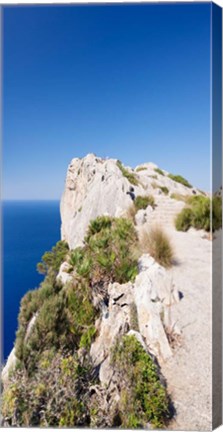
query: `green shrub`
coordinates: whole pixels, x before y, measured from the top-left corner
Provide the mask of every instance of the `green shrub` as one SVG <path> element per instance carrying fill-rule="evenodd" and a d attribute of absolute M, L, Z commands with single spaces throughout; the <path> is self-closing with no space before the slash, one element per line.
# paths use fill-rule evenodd
<path fill-rule="evenodd" d="M 168 237 L 162 229 L 158 227 L 155 227 L 148 232 L 144 231 L 141 237 L 141 246 L 143 251 L 150 254 L 159 264 L 167 268 L 172 266 L 174 257 L 174 253 L 170 241 Z"/>
<path fill-rule="evenodd" d="M 177 175 L 169 174 L 168 177 L 174 181 L 184 185 L 185 186 L 189 188 L 192 188 L 192 185 L 183 177 L 181 175 Z"/>
<path fill-rule="evenodd" d="M 170 417 L 169 400 L 166 389 L 161 382 L 157 366 L 153 362 L 150 356 L 144 350 L 141 345 L 134 336 L 123 336 L 122 339 L 117 341 L 114 347 L 111 362 L 117 374 L 119 374 L 119 384 L 121 389 L 120 396 L 121 396 L 118 408 L 123 428 L 144 428 L 149 421 L 155 428 L 162 428 L 166 424 Z"/>
<path fill-rule="evenodd" d="M 137 241 L 137 235 L 132 222 L 124 218 L 107 218 L 106 223 L 102 228 L 97 220 L 102 218 L 97 218 L 93 223 L 94 226 L 101 227 L 96 230 L 92 230 L 92 222 L 90 226 L 85 239 L 85 246 L 83 249 L 85 259 L 90 262 L 89 269 L 89 273 L 88 277 L 91 284 L 114 282 L 124 283 L 130 280 L 133 280 L 137 273 L 137 261 L 134 257 L 134 248 Z"/>
<path fill-rule="evenodd" d="M 153 207 L 151 208 L 155 208 L 155 202 L 154 197 L 150 195 L 151 196 L 137 196 L 134 201 L 134 204 L 137 211 L 141 209 L 146 209 L 149 205 Z"/>
<path fill-rule="evenodd" d="M 88 229 L 87 239 L 91 237 L 93 235 L 100 232 L 101 230 L 106 228 L 110 228 L 112 224 L 112 218 L 108 216 L 100 216 L 95 219 L 90 221 L 90 223 Z"/>
<path fill-rule="evenodd" d="M 72 353 L 64 353 L 60 351 L 51 356 L 51 352 L 44 352 L 44 359 L 33 377 L 29 377 L 24 370 L 15 372 L 3 394 L 2 407 L 2 416 L 7 419 L 10 426 L 25 427 L 29 427 L 33 426 L 40 427 L 74 427 L 89 426 L 90 420 L 90 415 L 86 400 L 90 399 L 89 392 L 90 385 L 95 382 L 91 379 L 90 366 L 85 362 L 84 366 L 80 365 L 79 361 L 76 355 Z"/>
<path fill-rule="evenodd" d="M 136 172 L 141 172 L 139 171 L 147 170 L 147 167 L 138 167 L 136 170 Z"/>
<path fill-rule="evenodd" d="M 169 189 L 165 186 L 160 186 L 160 190 L 166 195 L 168 195 L 169 191 Z"/>
<path fill-rule="evenodd" d="M 211 202 L 213 207 L 213 231 L 217 228 L 219 219 L 219 216 L 221 220 L 221 205 L 215 203 L 217 203 L 214 199 L 211 201 L 209 197 L 206 197 L 201 195 L 192 196 L 187 198 L 187 203 L 188 207 L 184 208 L 178 215 L 175 222 L 176 229 L 182 231 L 187 231 L 190 227 L 194 227 L 196 229 L 203 229 L 210 232 L 211 226 L 211 220 L 210 216 L 211 212 Z"/>
<path fill-rule="evenodd" d="M 49 270 L 53 270 L 56 273 L 58 273 L 61 263 L 64 261 L 69 250 L 68 244 L 66 242 L 62 241 L 58 241 L 51 251 L 45 252 L 40 263 L 37 264 L 37 269 L 39 273 L 46 274 Z"/>
<path fill-rule="evenodd" d="M 117 161 L 117 165 L 121 172 L 122 172 L 123 176 L 127 178 L 130 183 L 136 186 L 138 186 L 139 182 L 137 178 L 134 173 L 131 173 L 125 168 L 124 167 L 121 162 L 122 161 Z"/>
<path fill-rule="evenodd" d="M 163 176 L 165 175 L 163 171 L 159 168 L 155 168 L 154 171 Z"/>
<path fill-rule="evenodd" d="M 96 328 L 94 326 L 90 326 L 82 335 L 81 337 L 79 346 L 87 349 L 90 349 L 90 347 L 95 337 L 96 333 Z"/>
<path fill-rule="evenodd" d="M 177 216 L 175 222 L 175 226 L 178 231 L 186 231 L 192 226 L 193 214 L 192 209 L 190 208 L 184 208 Z"/>

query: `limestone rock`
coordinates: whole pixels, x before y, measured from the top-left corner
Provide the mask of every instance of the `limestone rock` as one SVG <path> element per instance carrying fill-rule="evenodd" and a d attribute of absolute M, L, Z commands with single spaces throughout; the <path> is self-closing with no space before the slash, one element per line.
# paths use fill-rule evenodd
<path fill-rule="evenodd" d="M 7 383 L 8 378 L 10 371 L 14 370 L 16 363 L 17 359 L 15 353 L 15 348 L 13 348 L 2 371 L 1 376 L 2 381 L 5 386 Z"/>
<path fill-rule="evenodd" d="M 64 285 L 68 282 L 72 280 L 72 275 L 68 273 L 71 267 L 69 263 L 65 262 L 63 262 L 60 267 L 59 272 L 57 276 L 57 280 L 61 282 Z"/>
<path fill-rule="evenodd" d="M 61 201 L 61 217 L 62 221 L 61 232 L 62 239 L 67 241 L 71 249 L 83 244 L 85 233 L 90 221 L 98 216 L 107 214 L 111 216 L 122 217 L 133 202 L 133 197 L 139 195 L 144 196 L 150 194 L 157 198 L 158 202 L 165 199 L 169 202 L 173 201 L 169 196 L 164 198 L 163 194 L 159 195 L 160 191 L 159 186 L 166 186 L 170 193 L 179 193 L 183 195 L 193 194 L 190 189 L 174 181 L 167 176 L 158 174 L 154 171 L 156 164 L 148 163 L 143 164 L 144 170 L 133 170 L 129 167 L 125 168 L 129 173 L 133 175 L 138 183 L 136 186 L 131 184 L 128 179 L 121 171 L 117 165 L 117 160 L 113 159 L 104 159 L 97 157 L 93 154 L 89 154 L 85 158 L 81 159 L 76 158 L 72 160 L 68 168 L 64 192 Z M 146 208 L 146 217 L 148 223 L 153 214 L 151 208 Z M 154 175 L 157 176 L 156 186 L 154 189 Z M 138 217 L 140 225 L 142 222 L 141 212 Z M 130 187 L 135 190 L 130 194 Z M 159 215 L 159 211 L 155 212 Z"/>

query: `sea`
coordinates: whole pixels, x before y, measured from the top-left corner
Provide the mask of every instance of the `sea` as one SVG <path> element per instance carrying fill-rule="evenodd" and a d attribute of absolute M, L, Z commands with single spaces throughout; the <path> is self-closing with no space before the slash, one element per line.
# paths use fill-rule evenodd
<path fill-rule="evenodd" d="M 4 201 L 2 204 L 2 249 L 1 253 L 2 263 L 2 312 L 1 316 L 2 332 L 2 345 L 1 350 L 2 362 L 5 362 L 13 347 L 18 326 L 18 316 L 21 299 L 27 291 L 37 288 L 43 279 L 43 275 L 39 274 L 36 269 L 37 264 L 40 260 L 45 251 L 50 250 L 60 238 L 60 229 L 61 223 L 59 205 L 59 201 Z"/>

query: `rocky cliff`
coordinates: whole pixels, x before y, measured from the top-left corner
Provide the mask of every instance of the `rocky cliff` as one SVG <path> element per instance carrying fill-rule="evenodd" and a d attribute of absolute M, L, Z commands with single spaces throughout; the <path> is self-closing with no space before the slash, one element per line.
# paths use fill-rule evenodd
<path fill-rule="evenodd" d="M 82 159 L 73 159 L 69 165 L 61 205 L 61 241 L 49 252 L 45 253 L 38 268 L 46 277 L 39 289 L 27 293 L 21 303 L 16 343 L 2 374 L 4 387 L 3 398 L 3 424 L 19 426 L 73 426 L 145 428 L 167 427 L 172 417 L 181 415 L 181 408 L 176 408 L 178 395 L 169 391 L 175 378 L 166 366 L 177 359 L 180 368 L 185 366 L 186 357 L 177 354 L 183 338 L 182 329 L 182 300 L 188 287 L 195 285 L 187 264 L 187 256 L 182 256 L 177 244 L 195 243 L 194 251 L 210 247 L 204 231 L 176 232 L 175 219 L 189 201 L 203 203 L 205 194 L 194 188 L 182 177 L 172 175 L 151 163 L 146 163 L 135 168 L 124 167 L 120 161 L 100 158 L 91 154 Z M 182 420 L 179 426 L 186 428 Z"/>
<path fill-rule="evenodd" d="M 67 172 L 65 187 L 61 202 L 61 215 L 62 221 L 61 236 L 63 240 L 66 240 L 71 248 L 75 247 L 82 244 L 86 230 L 90 221 L 98 216 L 107 214 L 111 216 L 120 217 L 128 210 L 134 196 L 144 196 L 151 194 L 157 199 L 160 205 L 165 201 L 163 208 L 168 222 L 173 223 L 173 216 L 182 208 L 182 204 L 170 198 L 170 194 L 191 195 L 199 193 L 197 189 L 185 186 L 169 177 L 168 172 L 161 170 L 153 163 L 146 163 L 133 169 L 129 167 L 124 167 L 119 161 L 112 159 L 104 159 L 97 157 L 93 154 L 89 154 L 84 159 L 72 159 Z M 161 211 L 158 207 L 156 212 L 150 215 L 149 219 L 153 218 L 153 221 L 159 220 Z M 168 198 L 164 198 L 167 191 Z M 166 212 L 168 206 L 169 213 Z"/>

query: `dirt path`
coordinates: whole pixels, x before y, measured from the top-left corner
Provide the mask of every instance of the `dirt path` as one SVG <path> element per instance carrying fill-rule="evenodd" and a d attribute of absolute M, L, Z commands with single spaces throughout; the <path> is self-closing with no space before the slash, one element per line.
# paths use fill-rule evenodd
<path fill-rule="evenodd" d="M 172 270 L 176 287 L 182 292 L 183 296 L 182 300 L 172 308 L 172 315 L 179 325 L 182 330 L 182 337 L 181 346 L 175 348 L 173 357 L 164 364 L 161 365 L 163 373 L 167 380 L 168 388 L 174 402 L 177 413 L 175 420 L 171 424 L 170 429 L 183 430 L 211 430 L 211 280 L 211 271 L 210 267 L 211 257 L 211 241 L 201 238 L 200 232 L 190 232 L 186 233 L 178 232 L 173 229 L 169 229 L 168 232 L 173 243 L 178 263 Z"/>

